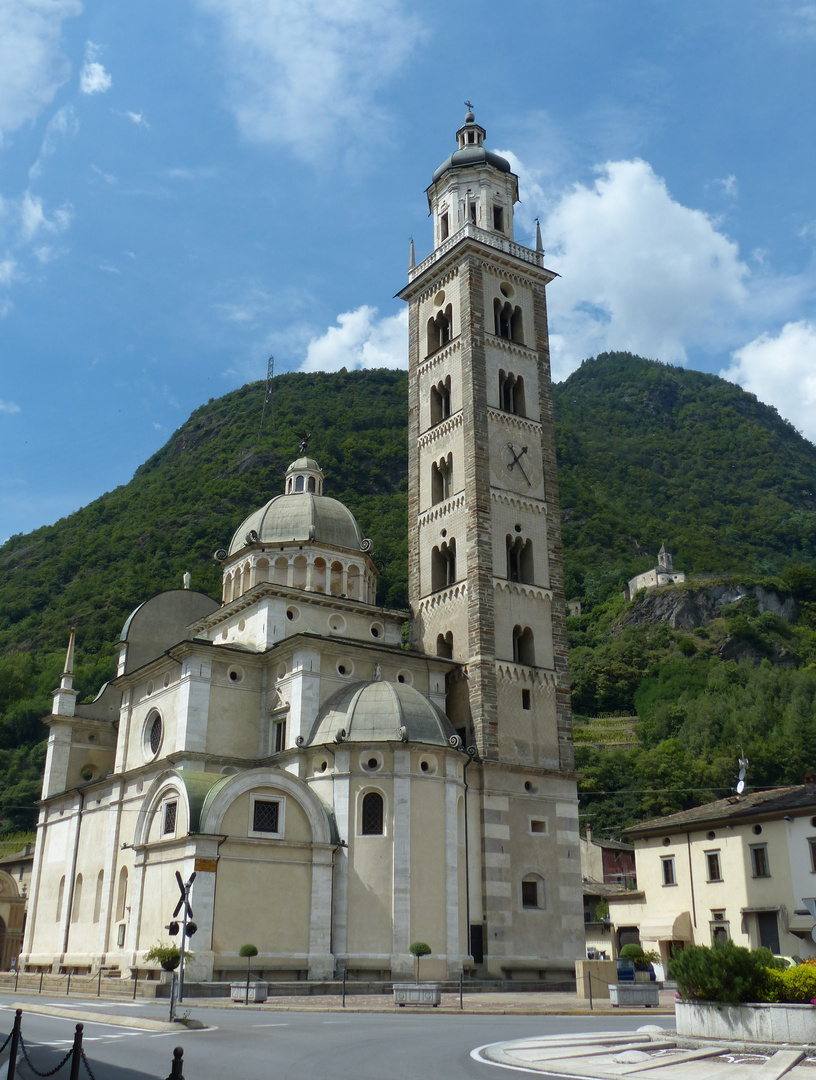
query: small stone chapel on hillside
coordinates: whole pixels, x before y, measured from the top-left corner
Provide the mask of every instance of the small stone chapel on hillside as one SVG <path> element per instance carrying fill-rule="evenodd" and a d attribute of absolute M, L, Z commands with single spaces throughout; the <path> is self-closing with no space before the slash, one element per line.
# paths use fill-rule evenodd
<path fill-rule="evenodd" d="M 519 183 L 507 160 L 484 147 L 485 132 L 469 109 L 453 152 L 435 172 L 427 194 L 434 225 L 434 251 L 410 271 L 401 296 L 409 305 L 409 537 L 410 645 L 401 642 L 406 613 L 376 606 L 376 569 L 369 540 L 349 510 L 330 496 L 330 481 L 304 447 L 283 478 L 282 491 L 246 518 L 224 551 L 221 602 L 187 588 L 161 593 L 136 608 L 121 631 L 117 677 L 90 703 L 79 703 L 72 685 L 72 643 L 61 684 L 54 694 L 22 966 L 37 971 L 145 970 L 145 952 L 162 940 L 179 894 L 174 874 L 196 875 L 191 896 L 196 922 L 188 980 L 223 980 L 245 971 L 240 945 L 256 944 L 255 971 L 271 979 L 328 979 L 345 968 L 352 977 L 392 979 L 412 974 L 411 942 L 428 942 L 433 954 L 422 962 L 427 976 L 564 976 L 583 953 L 583 922 L 545 288 L 555 275 L 545 268 L 539 237 L 535 250 L 515 243 L 512 224 Z"/>

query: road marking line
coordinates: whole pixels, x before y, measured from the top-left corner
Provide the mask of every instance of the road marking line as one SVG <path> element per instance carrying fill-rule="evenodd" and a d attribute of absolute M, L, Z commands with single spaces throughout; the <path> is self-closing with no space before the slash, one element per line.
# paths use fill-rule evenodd
<path fill-rule="evenodd" d="M 257 1024 L 251 1025 L 256 1028 L 277 1027 L 289 1026 L 289 1022 L 283 1022 L 281 1023 L 273 1023 Z"/>

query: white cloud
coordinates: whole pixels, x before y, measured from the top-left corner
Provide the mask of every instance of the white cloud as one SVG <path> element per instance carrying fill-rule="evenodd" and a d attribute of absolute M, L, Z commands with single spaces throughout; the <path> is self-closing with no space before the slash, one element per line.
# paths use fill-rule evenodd
<path fill-rule="evenodd" d="M 141 112 L 137 113 L 131 111 L 127 111 L 123 114 L 132 121 L 137 126 L 141 126 L 149 129 L 149 125 Z"/>
<path fill-rule="evenodd" d="M 408 334 L 407 308 L 396 315 L 378 319 L 376 308 L 364 305 L 356 309 L 339 315 L 336 326 L 329 327 L 323 335 L 310 341 L 300 371 L 336 371 L 344 367 L 348 369 L 369 368 L 407 368 Z"/>
<path fill-rule="evenodd" d="M 81 15 L 82 5 L 76 0 L 29 0 L 22 2 L 4 0 L 0 5 L 0 136 L 15 130 L 28 121 L 34 120 L 52 100 L 57 90 L 70 76 L 70 64 L 58 49 L 63 19 Z"/>
<path fill-rule="evenodd" d="M 33 195 L 28 189 L 22 197 L 19 216 L 21 240 L 25 243 L 31 242 L 39 233 L 44 232 L 53 235 L 57 235 L 63 232 L 69 227 L 73 214 L 72 208 L 67 204 L 55 210 L 50 219 L 46 215 L 41 198 Z"/>
<path fill-rule="evenodd" d="M 552 342 L 554 377 L 561 380 L 585 357 L 612 347 L 676 363 L 686 363 L 688 347 L 699 345 L 720 348 L 747 297 L 748 268 L 739 258 L 737 245 L 716 229 L 708 215 L 674 201 L 662 179 L 643 160 L 609 162 L 599 169 L 594 186 L 574 185 L 553 208 L 543 226 L 549 264 L 556 266 L 562 278 L 551 290 Z"/>
<path fill-rule="evenodd" d="M 253 140 L 287 144 L 300 158 L 325 161 L 327 152 L 371 133 L 383 121 L 383 113 L 375 98 L 376 91 L 400 71 L 423 32 L 419 20 L 401 0 L 301 0 L 296 4 L 275 0 L 198 0 L 198 7 L 222 23 L 232 109 L 245 136 Z"/>
<path fill-rule="evenodd" d="M 789 420 L 812 441 L 816 443 L 816 324 L 805 320 L 787 323 L 776 337 L 764 334 L 733 352 L 731 365 L 720 373 L 723 378 L 737 383 L 766 403 L 773 405 L 782 416 Z"/>
<path fill-rule="evenodd" d="M 55 152 L 59 143 L 62 139 L 75 136 L 79 130 L 79 124 L 72 106 L 67 104 L 57 111 L 48 123 L 38 157 L 29 170 L 29 177 L 33 179 L 40 176 L 44 161 Z"/>
<path fill-rule="evenodd" d="M 17 404 L 12 402 L 7 402 L 0 399 L 0 413 L 13 414 L 19 413 L 21 410 Z"/>
<path fill-rule="evenodd" d="M 736 199 L 738 196 L 738 182 L 735 175 L 730 174 L 724 178 L 715 179 L 714 183 L 721 188 L 723 194 L 730 199 Z"/>
<path fill-rule="evenodd" d="M 80 90 L 83 94 L 90 95 L 107 92 L 113 83 L 110 75 L 96 58 L 101 48 L 90 40 L 86 44 L 85 57 L 85 62 L 80 73 Z"/>
<path fill-rule="evenodd" d="M 0 261 L 0 286 L 9 286 L 15 278 L 17 268 L 14 259 L 10 257 L 6 257 Z"/>

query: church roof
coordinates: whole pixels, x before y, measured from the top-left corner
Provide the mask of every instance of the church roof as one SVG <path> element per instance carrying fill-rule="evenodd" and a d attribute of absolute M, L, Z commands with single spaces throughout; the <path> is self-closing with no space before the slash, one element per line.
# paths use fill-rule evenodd
<path fill-rule="evenodd" d="M 342 688 L 330 697 L 321 709 L 313 725 L 307 745 L 341 742 L 408 741 L 450 746 L 456 743 L 456 733 L 444 712 L 415 688 L 406 684 L 385 681 L 371 682 L 355 681 Z"/>
<path fill-rule="evenodd" d="M 445 173 L 453 169 L 488 164 L 503 172 L 512 173 L 511 164 L 504 158 L 495 152 L 487 149 L 483 146 L 467 146 L 457 150 L 446 159 L 435 171 L 432 178 L 433 184 Z"/>
<path fill-rule="evenodd" d="M 247 518 L 235 532 L 229 548 L 230 557 L 250 543 L 270 544 L 314 541 L 324 545 L 354 550 L 363 550 L 363 535 L 351 511 L 335 499 L 307 492 L 277 496 Z"/>

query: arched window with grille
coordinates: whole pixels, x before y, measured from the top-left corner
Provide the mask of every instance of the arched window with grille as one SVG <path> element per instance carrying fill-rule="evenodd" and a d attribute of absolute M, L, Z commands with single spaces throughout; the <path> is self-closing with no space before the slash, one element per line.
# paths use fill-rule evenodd
<path fill-rule="evenodd" d="M 498 400 L 499 408 L 503 411 L 522 416 L 526 415 L 526 406 L 523 377 L 515 375 L 511 372 L 500 370 L 499 375 Z"/>
<path fill-rule="evenodd" d="M 436 648 L 436 655 L 446 659 L 453 659 L 453 636 L 451 630 L 444 634 L 440 633 L 437 637 Z"/>
<path fill-rule="evenodd" d="M 431 387 L 430 396 L 430 418 L 431 426 L 434 426 L 451 415 L 451 380 L 448 376 L 443 380 Z"/>
<path fill-rule="evenodd" d="M 362 835 L 382 835 L 384 831 L 384 803 L 382 795 L 375 791 L 369 791 L 363 796 L 361 808 L 361 826 L 360 831 Z"/>

